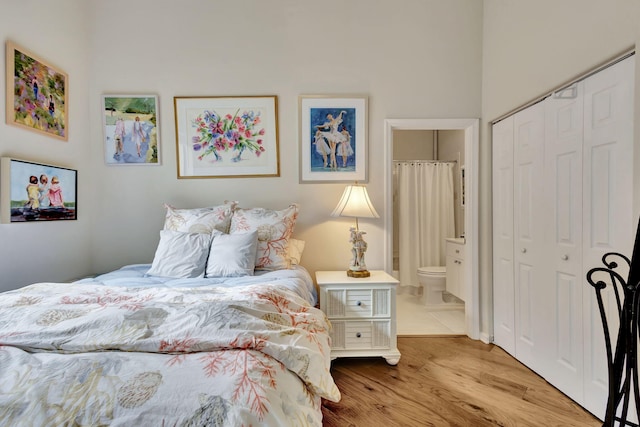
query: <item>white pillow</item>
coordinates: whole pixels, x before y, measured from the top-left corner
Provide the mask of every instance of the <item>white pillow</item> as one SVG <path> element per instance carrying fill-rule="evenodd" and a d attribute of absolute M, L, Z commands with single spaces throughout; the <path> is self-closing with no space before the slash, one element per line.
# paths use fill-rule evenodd
<path fill-rule="evenodd" d="M 206 263 L 212 238 L 211 234 L 187 233 L 170 230 L 160 230 L 160 241 L 157 248 L 151 268 L 147 272 L 148 275 L 177 278 L 200 278 L 204 276 Z"/>
<path fill-rule="evenodd" d="M 206 269 L 206 277 L 232 277 L 253 275 L 255 266 L 257 245 L 258 245 L 258 230 L 246 233 L 226 234 L 215 231 L 208 258 Z"/>

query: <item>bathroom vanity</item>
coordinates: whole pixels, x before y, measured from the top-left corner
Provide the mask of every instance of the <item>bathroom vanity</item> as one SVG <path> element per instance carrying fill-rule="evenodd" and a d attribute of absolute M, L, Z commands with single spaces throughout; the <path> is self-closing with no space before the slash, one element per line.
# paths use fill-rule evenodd
<path fill-rule="evenodd" d="M 450 293 L 464 301 L 467 299 L 465 294 L 464 255 L 465 238 L 446 238 L 446 290 Z"/>

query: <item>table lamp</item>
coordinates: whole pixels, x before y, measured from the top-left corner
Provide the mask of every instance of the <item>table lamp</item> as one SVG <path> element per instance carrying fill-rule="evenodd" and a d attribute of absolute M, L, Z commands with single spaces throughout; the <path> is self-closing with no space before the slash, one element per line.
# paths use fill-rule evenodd
<path fill-rule="evenodd" d="M 350 227 L 350 241 L 352 244 L 352 259 L 347 274 L 350 277 L 362 278 L 363 277 L 369 277 L 370 273 L 367 269 L 364 258 L 367 247 L 367 243 L 363 240 L 364 231 L 360 231 L 358 225 L 358 218 L 380 218 L 370 200 L 365 186 L 356 184 L 350 185 L 346 187 L 340 200 L 337 206 L 331 214 L 332 217 L 355 217 L 355 227 Z"/>

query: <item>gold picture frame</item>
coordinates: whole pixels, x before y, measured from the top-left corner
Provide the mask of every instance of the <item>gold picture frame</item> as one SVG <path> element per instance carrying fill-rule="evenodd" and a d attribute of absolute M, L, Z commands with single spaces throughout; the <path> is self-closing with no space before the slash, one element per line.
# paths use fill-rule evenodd
<path fill-rule="evenodd" d="M 6 123 L 36 132 L 68 142 L 68 78 L 67 74 L 39 57 L 25 48 L 11 41 L 6 41 Z"/>
<path fill-rule="evenodd" d="M 228 178 L 251 177 L 280 177 L 279 166 L 278 137 L 278 113 L 277 96 L 220 96 L 174 97 L 178 178 Z"/>

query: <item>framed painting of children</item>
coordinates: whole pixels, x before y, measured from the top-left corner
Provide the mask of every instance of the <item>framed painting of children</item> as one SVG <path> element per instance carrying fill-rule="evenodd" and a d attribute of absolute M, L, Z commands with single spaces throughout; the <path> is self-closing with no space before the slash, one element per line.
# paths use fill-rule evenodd
<path fill-rule="evenodd" d="M 160 165 L 160 142 L 158 130 L 158 97 L 154 95 L 102 95 L 102 114 L 105 161 L 107 165 Z"/>
<path fill-rule="evenodd" d="M 42 221 L 77 220 L 77 171 L 73 169 L 4 157 L 0 159 L 0 223 L 18 223 Z"/>

